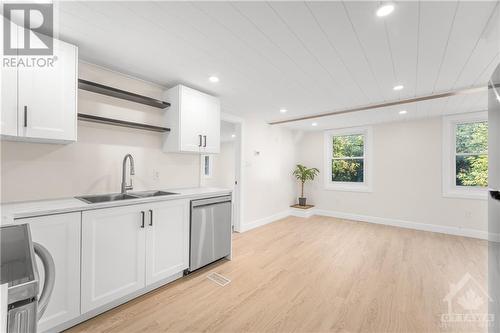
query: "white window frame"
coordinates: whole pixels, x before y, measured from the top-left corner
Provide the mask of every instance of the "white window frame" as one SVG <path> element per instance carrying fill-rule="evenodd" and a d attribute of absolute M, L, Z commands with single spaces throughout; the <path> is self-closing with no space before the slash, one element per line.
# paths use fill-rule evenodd
<path fill-rule="evenodd" d="M 213 155 L 203 154 L 205 155 L 200 155 L 201 161 L 200 165 L 201 167 L 200 174 L 201 172 L 201 177 L 204 179 L 209 179 L 213 178 Z M 209 163 L 209 173 L 208 176 L 205 172 L 206 162 L 205 164 L 206 158 L 207 157 L 208 157 Z"/>
<path fill-rule="evenodd" d="M 481 122 L 488 121 L 488 115 L 486 111 L 443 117 L 443 161 L 442 165 L 443 189 L 443 197 L 454 198 L 472 199 L 487 200 L 487 188 L 478 187 L 456 186 L 456 153 L 456 126 L 459 124 L 475 122 Z"/>
<path fill-rule="evenodd" d="M 354 128 L 350 128 L 330 130 L 324 132 L 324 185 L 326 190 L 361 192 L 372 192 L 372 127 L 356 127 Z M 335 182 L 331 180 L 332 176 L 331 174 L 333 154 L 332 145 L 332 138 L 335 136 L 342 136 L 346 135 L 364 135 L 364 183 L 344 182 Z"/>

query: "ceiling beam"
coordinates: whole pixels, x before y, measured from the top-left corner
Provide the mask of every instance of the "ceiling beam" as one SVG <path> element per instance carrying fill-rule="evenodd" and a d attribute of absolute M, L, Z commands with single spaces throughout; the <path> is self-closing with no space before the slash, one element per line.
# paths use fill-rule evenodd
<path fill-rule="evenodd" d="M 275 125 L 306 120 L 351 113 L 373 109 L 401 105 L 423 101 L 468 94 L 479 93 L 477 92 L 487 91 L 488 87 L 486 86 L 478 86 L 476 87 L 468 88 L 450 91 L 441 93 L 419 96 L 416 97 L 379 103 L 356 107 L 343 109 L 321 113 L 282 120 L 269 122 L 270 125 Z"/>

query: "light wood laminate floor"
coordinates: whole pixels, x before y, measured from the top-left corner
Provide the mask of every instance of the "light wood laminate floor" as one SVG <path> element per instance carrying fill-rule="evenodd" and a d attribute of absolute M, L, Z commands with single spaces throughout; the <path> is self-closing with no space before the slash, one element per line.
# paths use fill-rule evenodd
<path fill-rule="evenodd" d="M 195 332 L 199 331 L 228 332 L 432 332 L 478 331 L 482 329 L 458 325 L 443 327 L 439 318 L 448 310 L 443 299 L 449 291 L 450 283 L 457 283 L 467 272 L 483 286 L 487 285 L 487 241 L 317 216 L 306 219 L 290 217 L 242 234 L 234 234 L 234 253 L 232 261 L 226 261 L 181 279 L 72 328 L 69 332 Z M 205 277 L 211 271 L 220 273 L 233 281 L 223 288 Z"/>

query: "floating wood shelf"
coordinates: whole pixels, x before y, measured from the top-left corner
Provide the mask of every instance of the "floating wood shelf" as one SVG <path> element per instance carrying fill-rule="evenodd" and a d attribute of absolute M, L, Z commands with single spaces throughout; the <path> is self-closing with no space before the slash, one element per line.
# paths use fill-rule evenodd
<path fill-rule="evenodd" d="M 169 107 L 170 103 L 133 93 L 111 87 L 82 79 L 78 79 L 78 85 L 79 89 L 101 94 L 130 101 L 154 107 L 162 109 Z"/>
<path fill-rule="evenodd" d="M 292 205 L 289 207 L 294 208 L 301 209 L 305 210 L 310 209 L 314 207 L 314 205 L 308 205 L 302 206 L 298 204 L 294 204 L 296 205 Z"/>
<path fill-rule="evenodd" d="M 139 123 L 131 122 L 115 119 L 97 116 L 79 113 L 78 114 L 78 120 L 85 121 L 106 124 L 116 126 L 132 128 L 151 131 L 158 132 L 169 132 L 171 128 L 168 128 Z"/>

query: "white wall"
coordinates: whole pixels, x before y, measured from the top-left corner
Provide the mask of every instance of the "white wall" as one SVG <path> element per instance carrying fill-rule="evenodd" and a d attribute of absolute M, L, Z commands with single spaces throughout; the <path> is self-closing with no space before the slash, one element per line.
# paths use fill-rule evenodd
<path fill-rule="evenodd" d="M 221 142 L 221 153 L 216 156 L 218 162 L 219 168 L 215 170 L 214 175 L 219 187 L 233 188 L 235 180 L 235 169 L 236 165 L 235 160 L 236 156 L 235 143 L 233 142 Z"/>
<path fill-rule="evenodd" d="M 220 153 L 212 155 L 212 176 L 207 178 L 201 177 L 201 186 L 216 187 L 233 188 L 235 179 L 235 152 L 235 142 L 221 142 Z"/>
<path fill-rule="evenodd" d="M 295 200 L 296 183 L 291 174 L 297 160 L 296 154 L 297 134 L 287 129 L 269 125 L 255 117 L 246 117 L 244 123 L 243 146 L 243 197 L 244 202 L 242 230 L 246 230 L 269 222 L 279 217 L 284 217 L 288 215 L 289 207 Z"/>
<path fill-rule="evenodd" d="M 199 159 L 197 155 L 166 154 L 161 151 L 162 134 L 139 130 L 78 121 L 78 142 L 66 145 L 1 141 L 1 152 L 2 202 L 19 201 L 65 197 L 86 194 L 120 192 L 122 160 L 125 154 L 130 153 L 134 156 L 135 166 L 134 189 L 170 188 L 199 186 Z M 163 110 L 79 90 L 79 112 L 114 117 L 120 119 L 161 125 Z M 79 77 L 160 99 L 163 88 L 159 86 L 109 71 L 96 66 L 80 63 Z M 157 171 L 160 178 L 154 177 Z"/>
<path fill-rule="evenodd" d="M 306 186 L 306 196 L 318 209 L 361 216 L 387 219 L 395 221 L 437 225 L 447 228 L 469 229 L 481 232 L 487 232 L 487 201 L 483 200 L 455 199 L 442 197 L 442 128 L 441 118 L 382 124 L 373 126 L 373 193 L 348 192 L 325 190 L 323 178 L 326 174 L 323 164 L 323 132 L 307 133 L 298 145 L 298 161 L 310 167 L 318 167 L 321 172 L 317 180 Z"/>

